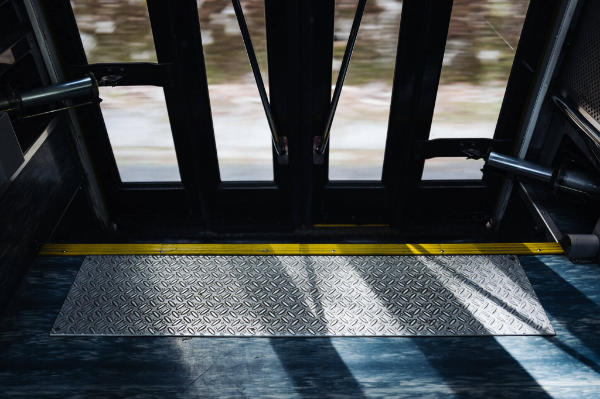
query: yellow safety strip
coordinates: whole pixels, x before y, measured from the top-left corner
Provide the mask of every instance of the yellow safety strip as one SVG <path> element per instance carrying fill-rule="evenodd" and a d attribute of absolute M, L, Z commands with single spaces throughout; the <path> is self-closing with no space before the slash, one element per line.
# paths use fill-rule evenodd
<path fill-rule="evenodd" d="M 492 243 L 428 244 L 292 244 L 288 243 L 278 244 L 210 244 L 94 244 L 44 244 L 39 252 L 39 256 L 80 255 L 133 255 L 137 254 L 158 255 L 164 254 L 175 255 L 446 255 L 507 254 L 522 255 L 563 254 L 563 249 L 558 243 L 550 242 L 540 243 Z"/>

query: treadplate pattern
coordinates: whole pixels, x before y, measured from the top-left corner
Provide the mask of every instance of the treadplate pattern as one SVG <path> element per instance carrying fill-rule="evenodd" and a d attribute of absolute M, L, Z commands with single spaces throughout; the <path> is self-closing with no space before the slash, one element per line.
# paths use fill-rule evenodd
<path fill-rule="evenodd" d="M 453 336 L 476 335 L 551 335 L 554 331 L 516 256 L 494 256 L 87 256 L 50 333 L 57 335 L 195 336 Z"/>

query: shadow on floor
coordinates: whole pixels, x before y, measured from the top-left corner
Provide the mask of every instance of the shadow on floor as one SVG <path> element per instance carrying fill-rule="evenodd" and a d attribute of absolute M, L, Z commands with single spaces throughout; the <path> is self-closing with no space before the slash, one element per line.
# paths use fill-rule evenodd
<path fill-rule="evenodd" d="M 597 265 L 568 265 L 572 268 L 579 268 L 579 271 L 571 270 L 570 282 L 551 269 L 542 259 L 534 257 L 523 257 L 521 261 L 532 284 L 544 308 L 549 315 L 598 356 L 600 356 L 600 341 L 597 336 L 600 329 L 600 306 L 585 295 L 571 283 L 590 287 L 597 287 L 600 275 Z M 548 339 L 560 347 L 560 342 L 567 337 L 562 337 L 561 341 Z M 575 357 L 584 355 L 576 353 L 570 353 Z M 568 346 L 563 345 L 561 349 L 567 351 Z M 595 364 L 593 369 L 598 370 L 599 366 Z"/>
<path fill-rule="evenodd" d="M 597 286 L 599 273 L 583 273 L 577 282 L 578 273 L 568 273 L 563 279 L 539 258 L 521 259 L 529 278 L 559 333 L 557 337 L 516 337 L 498 341 L 494 337 L 414 338 L 199 338 L 50 337 L 48 333 L 81 264 L 81 258 L 40 259 L 34 266 L 11 309 L 0 322 L 0 384 L 3 396 L 38 397 L 271 397 L 331 398 L 396 397 L 453 397 L 464 398 L 495 397 L 518 398 L 526 397 L 545 398 L 550 396 L 522 364 L 511 355 L 525 350 L 536 370 L 535 375 L 544 375 L 553 380 L 552 393 L 564 392 L 592 398 L 597 383 L 593 376 L 581 381 L 583 364 L 598 372 L 597 355 L 600 351 L 600 342 L 596 339 L 600 315 L 597 304 L 576 288 Z M 546 339 L 562 350 L 560 356 L 548 351 L 542 360 L 535 360 L 535 350 L 547 350 Z M 565 362 L 565 375 L 557 377 L 557 362 Z M 564 260 L 558 260 L 565 271 L 575 266 Z M 266 324 L 277 322 L 267 318 Z M 564 339 L 568 335 L 573 342 Z"/>
<path fill-rule="evenodd" d="M 424 355 L 427 361 L 443 379 L 444 386 L 449 387 L 456 398 L 490 397 L 519 398 L 523 397 L 552 398 L 523 367 L 498 343 L 494 337 L 488 336 L 471 337 L 416 337 L 411 340 Z M 405 310 L 398 307 L 397 303 L 380 296 L 381 302 L 385 304 L 391 314 L 400 317 Z M 445 297 L 464 313 L 470 313 L 450 291 L 443 287 Z M 362 272 L 363 281 L 372 286 L 378 282 L 371 276 Z M 486 329 L 473 316 L 474 330 Z M 356 271 L 360 273 L 363 269 L 355 267 Z M 373 289 L 374 293 L 380 294 L 379 290 Z"/>
<path fill-rule="evenodd" d="M 271 338 L 270 343 L 273 348 L 286 372 L 291 379 L 297 393 L 304 398 L 355 398 L 360 399 L 366 397 L 361 387 L 333 345 L 329 338 Z"/>

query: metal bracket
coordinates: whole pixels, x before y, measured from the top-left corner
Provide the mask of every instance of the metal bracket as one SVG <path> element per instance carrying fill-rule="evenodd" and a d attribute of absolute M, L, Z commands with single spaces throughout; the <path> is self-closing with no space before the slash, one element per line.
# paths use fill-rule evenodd
<path fill-rule="evenodd" d="M 478 159 L 485 158 L 492 150 L 500 152 L 508 151 L 510 140 L 504 140 L 484 138 L 442 138 L 430 140 L 421 140 L 416 145 L 416 150 L 419 156 L 417 159 L 427 159 L 439 157 L 466 157 L 470 159 Z"/>
<path fill-rule="evenodd" d="M 139 62 L 137 63 L 100 63 L 84 65 L 75 65 L 71 67 L 72 71 L 77 74 L 84 73 L 91 73 L 96 77 L 99 86 L 124 86 L 147 85 L 166 87 L 170 86 L 172 63 L 149 63 Z"/>

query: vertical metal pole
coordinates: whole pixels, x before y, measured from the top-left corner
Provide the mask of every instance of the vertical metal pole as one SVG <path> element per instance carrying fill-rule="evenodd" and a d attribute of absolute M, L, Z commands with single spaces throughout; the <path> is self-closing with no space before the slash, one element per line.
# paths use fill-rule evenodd
<path fill-rule="evenodd" d="M 527 115 L 525 124 L 520 136 L 515 154 L 517 158 L 524 159 L 527 153 L 539 116 L 540 111 L 547 94 L 566 36 L 579 0 L 568 0 L 566 5 L 559 24 L 555 32 L 554 40 L 545 59 L 545 68 L 537 86 L 535 99 Z M 508 178 L 504 180 L 491 223 L 494 230 L 498 230 L 504 216 L 513 188 L 513 181 Z"/>
<path fill-rule="evenodd" d="M 219 168 L 210 101 L 197 4 L 194 0 L 165 1 L 161 0 L 148 0 L 147 5 L 158 62 L 173 64 L 168 84 L 163 87 L 170 125 L 182 183 L 187 191 L 192 202 L 192 211 L 199 211 L 207 230 L 211 230 L 219 208 L 216 195 L 220 182 Z"/>
<path fill-rule="evenodd" d="M 386 192 L 386 204 L 389 214 L 389 220 L 399 226 L 409 219 L 412 209 L 420 206 L 416 201 L 424 163 L 424 154 L 419 143 L 426 142 L 429 138 L 443 62 L 447 36 L 452 12 L 453 0 L 404 0 L 398 36 L 392 92 L 389 115 L 382 179 Z"/>

